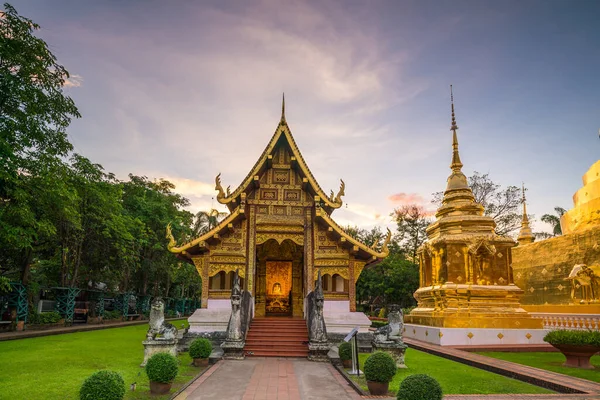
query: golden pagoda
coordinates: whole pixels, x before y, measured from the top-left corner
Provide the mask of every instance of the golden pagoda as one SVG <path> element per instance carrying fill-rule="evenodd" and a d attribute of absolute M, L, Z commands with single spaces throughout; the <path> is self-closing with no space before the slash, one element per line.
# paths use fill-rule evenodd
<path fill-rule="evenodd" d="M 413 294 L 419 303 L 406 319 L 406 323 L 443 328 L 541 328 L 541 321 L 534 320 L 520 307 L 519 299 L 523 291 L 513 283 L 511 264 L 511 249 L 515 244 L 512 238 L 496 235 L 494 218 L 484 215 L 484 207 L 476 202 L 462 169 L 463 165 L 458 150 L 457 127 L 454 109 L 453 95 L 451 97 L 452 123 L 450 128 L 453 134 L 451 171 L 444 194 L 441 207 L 436 211 L 436 221 L 426 229 L 428 240 L 418 251 L 420 270 L 420 288 Z"/>
<path fill-rule="evenodd" d="M 525 293 L 521 300 L 523 307 L 531 313 L 536 313 L 544 317 L 561 318 L 574 320 L 594 318 L 599 321 L 600 307 L 600 160 L 593 164 L 583 176 L 583 186 L 573 196 L 574 207 L 565 213 L 561 218 L 562 235 L 533 243 L 522 241 L 520 234 L 518 247 L 513 250 L 513 266 L 515 283 L 524 289 Z"/>
<path fill-rule="evenodd" d="M 225 330 L 230 312 L 229 298 L 234 271 L 239 270 L 243 288 L 253 296 L 255 316 L 286 316 L 303 317 L 303 303 L 308 293 L 312 291 L 319 269 L 322 273 L 325 302 L 325 316 L 328 331 L 335 331 L 336 315 L 340 322 L 338 329 L 351 331 L 357 316 L 366 331 L 371 321 L 362 313 L 356 313 L 355 285 L 364 268 L 380 261 L 387 256 L 390 231 L 379 251 L 375 246 L 370 247 L 351 237 L 331 217 L 332 212 L 342 206 L 345 187 L 343 180 L 337 194 L 327 195 L 314 178 L 296 144 L 286 120 L 284 99 L 279 124 L 262 154 L 237 189 L 222 188 L 220 173 L 216 178 L 217 200 L 228 207 L 230 214 L 210 231 L 184 244 L 177 244 L 169 231 L 167 237 L 170 241 L 169 250 L 180 258 L 195 265 L 202 279 L 202 310 L 198 310 L 190 319 L 193 331 Z"/>
<path fill-rule="evenodd" d="M 524 184 L 522 190 L 522 194 L 523 214 L 522 218 L 521 227 L 517 240 L 520 245 L 529 244 L 534 242 L 535 238 L 532 232 L 527 214 L 525 191 Z"/>
<path fill-rule="evenodd" d="M 600 225 L 600 160 L 592 165 L 582 178 L 583 182 L 583 187 L 578 190 L 573 196 L 574 207 L 565 213 L 561 218 L 561 229 L 563 235 Z"/>

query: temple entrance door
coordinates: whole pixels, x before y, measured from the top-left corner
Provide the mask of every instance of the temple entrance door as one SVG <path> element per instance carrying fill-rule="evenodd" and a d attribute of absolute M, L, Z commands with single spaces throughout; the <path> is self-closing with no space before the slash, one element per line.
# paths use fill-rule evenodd
<path fill-rule="evenodd" d="M 265 310 L 267 316 L 291 316 L 292 312 L 292 261 L 266 261 L 266 299 Z"/>
<path fill-rule="evenodd" d="M 257 271 L 256 282 L 255 317 L 269 316 L 298 317 L 303 317 L 303 246 L 297 244 L 290 240 L 285 240 L 280 244 L 275 239 L 271 239 L 257 247 Z"/>

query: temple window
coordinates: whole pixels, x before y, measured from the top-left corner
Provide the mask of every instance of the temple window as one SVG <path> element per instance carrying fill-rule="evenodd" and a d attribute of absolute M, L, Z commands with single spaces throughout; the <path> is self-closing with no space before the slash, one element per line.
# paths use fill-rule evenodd
<path fill-rule="evenodd" d="M 332 278 L 333 282 L 333 290 L 331 291 L 338 292 L 344 292 L 346 291 L 345 286 L 345 279 L 339 275 L 338 274 L 334 274 Z"/>

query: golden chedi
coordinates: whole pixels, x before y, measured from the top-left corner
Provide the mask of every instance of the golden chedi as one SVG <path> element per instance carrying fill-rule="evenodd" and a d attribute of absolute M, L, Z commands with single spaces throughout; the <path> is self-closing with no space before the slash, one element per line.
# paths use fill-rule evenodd
<path fill-rule="evenodd" d="M 600 160 L 591 166 L 591 167 L 582 177 L 583 183 L 583 187 L 576 192 L 573 196 L 574 207 L 565 213 L 561 218 L 561 230 L 564 235 L 583 230 L 592 227 L 600 225 Z"/>
<path fill-rule="evenodd" d="M 521 303 L 526 310 L 545 318 L 549 317 L 558 318 L 559 314 L 572 318 L 594 318 L 598 322 L 600 310 L 600 161 L 596 161 L 583 176 L 583 187 L 573 195 L 574 207 L 561 217 L 561 226 L 563 235 L 533 243 L 521 234 L 519 236 L 519 246 L 513 250 L 513 267 L 515 283 L 525 291 Z"/>
<path fill-rule="evenodd" d="M 420 287 L 414 295 L 419 305 L 407 316 L 406 323 L 443 328 L 541 328 L 540 320 L 533 320 L 518 302 L 523 291 L 513 283 L 511 264 L 511 249 L 515 244 L 512 238 L 496 235 L 494 218 L 484 215 L 484 207 L 476 202 L 462 169 L 463 165 L 459 155 L 454 105 L 452 100 L 452 112 L 453 152 L 450 175 L 448 179 L 441 206 L 436 213 L 436 221 L 426 229 L 428 240 L 418 251 L 420 270 Z"/>

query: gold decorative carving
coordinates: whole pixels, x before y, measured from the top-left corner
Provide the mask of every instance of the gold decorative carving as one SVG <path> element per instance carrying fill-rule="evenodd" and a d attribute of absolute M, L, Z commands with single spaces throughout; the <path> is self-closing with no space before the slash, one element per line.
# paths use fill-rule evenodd
<path fill-rule="evenodd" d="M 303 234 L 285 233 L 256 233 L 256 245 L 259 245 L 271 239 L 276 240 L 280 245 L 284 240 L 288 239 L 299 245 L 304 245 L 304 238 Z"/>
<path fill-rule="evenodd" d="M 365 264 L 366 263 L 362 262 L 355 261 L 354 264 L 354 277 L 355 283 L 357 282 L 364 268 Z"/>
<path fill-rule="evenodd" d="M 322 276 L 323 275 L 328 274 L 332 276 L 336 274 L 340 275 L 343 279 L 350 280 L 349 271 L 347 267 L 335 267 L 325 266 L 321 266 L 318 268 L 314 268 L 313 276 L 313 280 L 316 280 L 318 275 L 318 271 L 320 268 Z"/>
<path fill-rule="evenodd" d="M 278 196 L 277 189 L 261 189 L 261 195 L 260 199 L 263 200 L 277 200 Z"/>
<path fill-rule="evenodd" d="M 349 264 L 349 259 L 343 260 L 331 259 L 315 258 L 314 263 L 315 266 L 322 267 L 342 267 L 347 268 Z"/>
<path fill-rule="evenodd" d="M 273 214 L 276 215 L 284 216 L 287 215 L 287 207 L 285 206 L 273 206 Z"/>
<path fill-rule="evenodd" d="M 289 170 L 281 170 L 273 169 L 273 183 L 282 184 L 288 184 L 290 181 L 290 175 Z"/>
<path fill-rule="evenodd" d="M 209 277 L 212 277 L 222 271 L 226 273 L 233 272 L 239 269 L 239 275 L 241 278 L 245 278 L 245 270 L 244 265 L 236 264 L 216 264 L 210 263 L 208 274 Z"/>
<path fill-rule="evenodd" d="M 289 201 L 301 201 L 301 190 L 297 189 L 290 190 L 288 189 L 289 190 L 284 190 L 284 200 Z"/>

